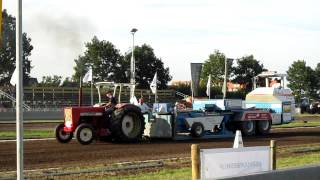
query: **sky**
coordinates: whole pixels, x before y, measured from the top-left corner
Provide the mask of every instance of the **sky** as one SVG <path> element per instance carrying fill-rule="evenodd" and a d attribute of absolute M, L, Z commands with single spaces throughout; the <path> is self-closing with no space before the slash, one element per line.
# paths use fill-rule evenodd
<path fill-rule="evenodd" d="M 135 35 L 135 45 L 148 44 L 153 48 L 156 56 L 162 59 L 165 67 L 169 67 L 173 80 L 190 80 L 190 63 L 204 62 L 216 49 L 223 53 L 229 58 L 239 58 L 251 54 L 263 64 L 265 68 L 284 74 L 295 60 L 305 60 L 308 66 L 315 67 L 320 61 L 320 52 L 319 48 L 320 38 L 320 1 L 314 0 L 196 0 L 94 0 L 87 1 L 80 0 L 23 0 L 23 30 L 32 39 L 31 43 L 34 47 L 31 57 L 33 69 L 30 76 L 37 77 L 40 81 L 42 76 L 53 75 L 69 76 L 73 75 L 74 60 L 85 51 L 84 45 L 96 35 L 98 39 L 112 42 L 123 54 L 129 50 L 132 45 L 132 36 L 130 31 L 133 27 L 138 29 Z M 3 8 L 7 10 L 9 14 L 16 15 L 16 1 L 8 0 L 3 0 Z"/>

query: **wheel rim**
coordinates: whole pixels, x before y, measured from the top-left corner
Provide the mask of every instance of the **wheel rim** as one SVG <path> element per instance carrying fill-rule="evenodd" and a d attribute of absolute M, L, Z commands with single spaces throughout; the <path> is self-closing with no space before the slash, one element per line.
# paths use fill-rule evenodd
<path fill-rule="evenodd" d="M 269 126 L 269 122 L 267 121 L 260 121 L 260 123 L 259 123 L 261 128 L 264 130 L 268 130 Z"/>
<path fill-rule="evenodd" d="M 246 125 L 247 131 L 248 132 L 252 132 L 254 130 L 254 126 L 253 121 L 247 121 Z"/>
<path fill-rule="evenodd" d="M 201 135 L 203 131 L 202 127 L 201 126 L 197 126 L 195 129 L 195 131 L 197 135 Z"/>
<path fill-rule="evenodd" d="M 122 124 L 122 131 L 126 136 L 130 138 L 134 138 L 138 135 L 139 131 L 138 131 L 140 127 L 140 125 L 139 121 L 135 120 L 135 117 L 131 115 L 126 115 L 123 117 Z"/>
<path fill-rule="evenodd" d="M 83 128 L 80 132 L 80 139 L 85 142 L 87 142 L 91 140 L 93 136 L 92 131 L 90 128 Z"/>
<path fill-rule="evenodd" d="M 59 136 L 62 140 L 66 140 L 70 137 L 70 133 L 68 133 L 62 130 L 64 129 L 62 127 L 59 131 Z"/>

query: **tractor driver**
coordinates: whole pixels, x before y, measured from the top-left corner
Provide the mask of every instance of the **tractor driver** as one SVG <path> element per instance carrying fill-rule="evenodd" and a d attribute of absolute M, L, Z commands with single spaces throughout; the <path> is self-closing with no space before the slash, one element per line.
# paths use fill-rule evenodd
<path fill-rule="evenodd" d="M 105 112 L 108 117 L 114 110 L 117 103 L 116 98 L 114 97 L 112 92 L 110 91 L 109 90 L 106 94 L 106 96 L 108 100 L 107 104 L 103 107 L 105 107 Z"/>

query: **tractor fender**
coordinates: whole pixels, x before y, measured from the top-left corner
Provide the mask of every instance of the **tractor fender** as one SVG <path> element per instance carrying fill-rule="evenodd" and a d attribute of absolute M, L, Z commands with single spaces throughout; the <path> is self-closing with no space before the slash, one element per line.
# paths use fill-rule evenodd
<path fill-rule="evenodd" d="M 246 111 L 242 114 L 241 118 L 234 119 L 237 121 L 262 121 L 260 120 L 265 121 L 270 121 L 268 120 L 272 121 L 272 114 L 270 112 L 262 111 Z"/>
<path fill-rule="evenodd" d="M 125 103 L 121 103 L 119 104 L 118 104 L 114 107 L 117 109 L 124 109 L 124 111 L 128 110 L 131 109 L 129 110 L 134 110 L 140 112 L 141 112 L 141 111 L 140 107 L 137 106 L 133 104 Z"/>

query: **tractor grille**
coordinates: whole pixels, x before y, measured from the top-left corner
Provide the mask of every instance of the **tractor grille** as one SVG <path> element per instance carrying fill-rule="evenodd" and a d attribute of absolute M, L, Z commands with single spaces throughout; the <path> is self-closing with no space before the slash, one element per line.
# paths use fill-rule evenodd
<path fill-rule="evenodd" d="M 64 110 L 65 118 L 65 126 L 69 128 L 72 127 L 72 109 L 66 109 Z"/>

